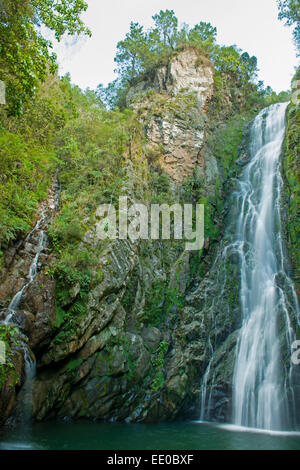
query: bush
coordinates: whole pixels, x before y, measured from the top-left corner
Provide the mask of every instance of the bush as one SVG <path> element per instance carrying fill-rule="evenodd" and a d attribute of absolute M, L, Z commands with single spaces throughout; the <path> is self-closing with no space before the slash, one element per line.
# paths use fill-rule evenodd
<path fill-rule="evenodd" d="M 34 220 L 37 208 L 38 202 L 45 198 L 47 194 L 47 189 L 50 183 L 53 172 L 53 155 L 52 151 L 47 151 L 34 142 L 26 142 L 22 137 L 1 129 L 0 134 L 0 165 L 1 169 L 0 182 L 0 247 L 7 247 L 10 241 L 28 231 Z"/>

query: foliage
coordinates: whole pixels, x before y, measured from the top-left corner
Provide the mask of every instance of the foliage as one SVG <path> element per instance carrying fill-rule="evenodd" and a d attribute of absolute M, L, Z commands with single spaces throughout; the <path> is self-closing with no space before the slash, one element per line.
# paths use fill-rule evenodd
<path fill-rule="evenodd" d="M 287 233 L 287 237 L 289 252 L 292 254 L 291 261 L 293 269 L 293 277 L 296 283 L 298 294 L 300 293 L 300 224 L 299 222 L 300 208 L 300 139 L 299 135 L 300 121 L 300 112 L 299 105 L 290 103 L 287 114 L 287 127 L 286 136 L 284 144 L 284 151 L 285 157 L 283 160 L 283 168 L 286 181 L 285 189 L 286 193 L 285 201 L 288 201 L 287 222 L 285 229 Z"/>
<path fill-rule="evenodd" d="M 213 135 L 209 137 L 209 144 L 214 150 L 214 155 L 220 163 L 227 174 L 234 170 L 233 164 L 239 157 L 243 134 L 244 126 L 252 116 L 246 115 L 242 116 L 234 116 L 224 124 L 217 129 L 215 131 Z"/>
<path fill-rule="evenodd" d="M 236 81 L 239 84 L 243 85 L 256 76 L 257 66 L 257 61 L 256 57 L 250 57 L 247 52 L 244 53 L 235 46 L 226 47 L 226 46 L 221 47 L 217 46 L 215 49 L 213 59 L 214 64 L 217 71 L 220 71 Z"/>
<path fill-rule="evenodd" d="M 161 204 L 171 202 L 169 193 L 170 189 L 170 177 L 166 174 L 159 171 L 151 171 L 150 174 L 149 183 L 152 192 L 151 196 L 151 200 L 152 204 Z"/>
<path fill-rule="evenodd" d="M 7 247 L 10 241 L 14 239 L 22 232 L 28 231 L 36 211 L 38 202 L 46 197 L 48 187 L 50 183 L 51 171 L 53 167 L 53 153 L 45 149 L 31 141 L 25 142 L 23 138 L 3 129 L 0 132 L 0 164 L 1 168 L 0 183 L 0 249 Z"/>
<path fill-rule="evenodd" d="M 286 25 L 295 27 L 293 32 L 295 44 L 299 55 L 300 53 L 300 0 L 278 0 L 278 4 L 279 12 L 278 16 L 280 20 L 285 20 Z"/>
<path fill-rule="evenodd" d="M 71 35 L 80 33 L 91 34 L 80 18 L 80 14 L 87 9 L 87 3 L 82 0 L 59 0 L 55 2 L 48 0 L 0 0 L 0 80 L 6 82 L 8 109 L 10 115 L 21 114 L 25 100 L 33 96 L 40 81 L 45 81 L 48 70 L 53 73 L 57 69 L 56 56 L 51 50 L 52 46 L 51 42 L 43 37 L 40 31 L 40 26 L 44 25 L 55 33 L 56 40 L 60 40 L 66 32 Z"/>
<path fill-rule="evenodd" d="M 152 381 L 151 388 L 156 392 L 157 392 L 163 387 L 165 378 L 164 377 L 163 369 L 164 367 L 164 360 L 167 353 L 169 349 L 169 343 L 166 341 L 162 341 L 159 346 L 157 350 L 156 352 L 155 350 L 154 356 L 151 360 L 151 363 L 155 371 L 155 373 Z"/>
<path fill-rule="evenodd" d="M 100 84 L 98 88 L 98 93 L 101 98 L 110 108 L 117 106 L 122 107 L 126 106 L 126 94 L 130 86 L 141 79 L 159 65 L 167 64 L 174 55 L 185 48 L 191 47 L 197 50 L 199 54 L 208 58 L 212 61 L 217 71 L 227 75 L 228 80 L 234 79 L 242 86 L 255 79 L 257 70 L 257 57 L 250 57 L 247 52 L 242 53 L 236 46 L 221 47 L 216 44 L 217 29 L 209 23 L 201 22 L 192 28 L 185 24 L 179 30 L 178 21 L 173 10 L 161 11 L 153 17 L 154 25 L 147 33 L 140 24 L 132 22 L 129 31 L 123 40 L 118 43 L 115 61 L 117 65 L 118 78 L 105 88 Z"/>
<path fill-rule="evenodd" d="M 152 17 L 155 23 L 155 28 L 152 32 L 152 35 L 157 37 L 160 42 L 166 47 L 169 47 L 170 49 L 174 49 L 176 42 L 178 31 L 178 20 L 175 15 L 173 10 L 168 10 L 164 11 L 162 10 L 158 13 L 160 14 L 156 14 Z"/>
<path fill-rule="evenodd" d="M 145 60 L 145 56 L 150 52 L 147 45 L 147 38 L 142 26 L 137 23 L 130 22 L 130 32 L 126 36 L 124 40 L 119 42 L 117 46 L 117 52 L 115 60 L 118 66 L 118 71 L 121 76 L 125 74 L 129 81 L 138 75 L 143 69 L 143 61 Z"/>
<path fill-rule="evenodd" d="M 145 306 L 145 313 L 143 319 L 143 321 L 152 326 L 157 326 L 161 324 L 165 318 L 170 312 L 174 312 L 183 307 L 184 303 L 184 299 L 182 294 L 176 289 L 170 289 L 165 281 L 155 281 L 152 286 L 151 292 L 147 296 Z"/>
<path fill-rule="evenodd" d="M 280 102 L 288 102 L 290 99 L 290 92 L 286 91 L 283 91 L 279 93 L 274 92 L 270 86 L 267 86 L 263 93 L 266 105 L 267 106 Z"/>
<path fill-rule="evenodd" d="M 81 365 L 83 361 L 83 359 L 79 357 L 75 359 L 72 359 L 67 365 L 67 370 L 72 372 L 77 371 L 77 370 Z"/>
<path fill-rule="evenodd" d="M 12 326 L 8 325 L 0 325 L 0 341 L 5 344 L 5 363 L 0 365 L 0 390 L 2 386 L 6 382 L 10 379 L 9 387 L 13 387 L 17 382 L 19 378 L 15 370 L 15 366 L 13 360 L 12 345 L 18 346 L 19 342 L 18 340 L 18 336 L 20 333 L 17 327 Z"/>

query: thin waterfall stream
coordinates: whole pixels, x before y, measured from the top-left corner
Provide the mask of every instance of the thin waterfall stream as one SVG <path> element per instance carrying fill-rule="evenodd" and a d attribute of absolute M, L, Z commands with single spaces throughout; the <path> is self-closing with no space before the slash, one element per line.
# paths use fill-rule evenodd
<path fill-rule="evenodd" d="M 55 213 L 58 209 L 59 205 L 60 185 L 56 179 L 53 185 L 46 200 L 41 204 L 39 212 L 39 217 L 35 225 L 28 234 L 24 241 L 34 247 L 34 255 L 28 269 L 27 280 L 20 290 L 16 292 L 6 310 L 6 314 L 3 323 L 7 325 L 10 324 L 15 325 L 15 316 L 19 310 L 28 288 L 34 281 L 38 273 L 40 260 L 41 256 L 47 248 L 48 242 L 48 238 L 46 232 L 52 220 Z M 23 424 L 29 423 L 32 415 L 32 387 L 34 378 L 36 374 L 36 361 L 34 355 L 25 341 L 22 345 L 24 353 L 24 382 L 18 397 L 19 407 L 19 413 Z"/>
<path fill-rule="evenodd" d="M 296 338 L 290 317 L 291 310 L 299 325 L 299 307 L 295 290 L 287 272 L 281 223 L 281 192 L 283 184 L 281 173 L 281 151 L 285 133 L 285 114 L 288 103 L 279 103 L 271 106 L 261 111 L 253 122 L 250 137 L 250 161 L 245 167 L 238 182 L 238 188 L 234 196 L 235 218 L 235 229 L 226 250 L 230 249 L 237 255 L 240 277 L 240 308 L 242 325 L 238 335 L 235 358 L 232 388 L 232 420 L 235 425 L 274 431 L 291 430 L 295 428 L 294 417 L 293 382 L 292 345 Z M 213 377 L 213 354 L 202 381 L 201 392 L 201 420 L 208 417 L 210 404 L 208 381 L 209 375 Z M 213 388 L 213 379 L 209 387 Z"/>
<path fill-rule="evenodd" d="M 17 292 L 10 303 L 8 307 L 9 312 L 4 322 L 4 323 L 8 324 L 12 319 L 14 314 L 18 309 L 24 293 L 26 289 L 34 280 L 37 274 L 38 270 L 38 264 L 40 256 L 42 252 L 46 246 L 47 238 L 44 230 L 40 229 L 40 225 L 45 220 L 45 216 L 42 210 L 40 219 L 37 221 L 36 225 L 29 235 L 25 240 L 30 240 L 31 235 L 36 232 L 38 235 L 38 244 L 36 250 L 36 254 L 30 266 L 28 276 L 29 281 Z"/>

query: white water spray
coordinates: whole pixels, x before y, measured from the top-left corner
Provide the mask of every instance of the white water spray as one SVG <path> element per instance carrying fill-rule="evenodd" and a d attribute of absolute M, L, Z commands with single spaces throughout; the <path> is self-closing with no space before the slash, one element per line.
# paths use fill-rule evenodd
<path fill-rule="evenodd" d="M 40 219 L 31 233 L 38 231 L 39 236 L 39 240 L 35 256 L 29 268 L 28 277 L 29 281 L 17 292 L 10 303 L 8 307 L 8 314 L 3 323 L 7 324 L 12 320 L 14 314 L 19 308 L 20 303 L 22 299 L 24 292 L 27 288 L 34 280 L 37 274 L 37 269 L 40 256 L 46 245 L 47 238 L 45 232 L 40 229 L 41 219 Z"/>
<path fill-rule="evenodd" d="M 290 348 L 294 337 L 289 318 L 287 294 L 278 281 L 282 277 L 292 293 L 294 306 L 298 310 L 297 299 L 291 280 L 287 277 L 284 266 L 283 247 L 281 235 L 280 204 L 282 181 L 280 171 L 280 155 L 285 132 L 285 115 L 287 103 L 274 105 L 262 111 L 254 121 L 251 134 L 251 160 L 245 169 L 239 183 L 239 200 L 240 214 L 237 226 L 236 239 L 240 247 L 239 252 L 241 263 L 241 309 L 243 322 L 238 343 L 233 384 L 233 401 L 234 421 L 235 425 L 272 430 L 281 430 L 290 426 L 289 412 L 290 406 L 287 397 L 287 372 L 284 368 L 282 353 L 284 347 Z"/>

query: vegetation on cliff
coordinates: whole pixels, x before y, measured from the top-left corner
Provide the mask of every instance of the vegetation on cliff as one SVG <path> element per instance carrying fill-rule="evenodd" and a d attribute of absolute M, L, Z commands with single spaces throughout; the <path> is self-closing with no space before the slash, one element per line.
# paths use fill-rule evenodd
<path fill-rule="evenodd" d="M 33 96 L 40 82 L 46 80 L 47 70 L 53 73 L 57 70 L 56 54 L 51 51 L 52 47 L 51 42 L 43 37 L 40 27 L 43 25 L 54 32 L 56 39 L 60 40 L 65 34 L 91 34 L 80 18 L 80 14 L 87 9 L 87 3 L 82 0 L 64 0 L 60 2 L 54 2 L 47 0 L 1 0 L 0 5 L 0 80 L 4 81 L 7 89 L 8 113 L 12 115 L 20 114 L 25 101 Z"/>
<path fill-rule="evenodd" d="M 285 205 L 286 209 L 285 216 L 287 220 L 286 234 L 293 272 L 292 276 L 296 283 L 298 295 L 300 295 L 300 205 L 300 117 L 300 110 L 299 99 L 297 95 L 297 90 L 299 94 L 299 84 L 294 94 L 294 100 L 291 101 L 287 113 L 287 125 L 286 136 L 284 146 L 283 170 L 285 178 Z M 300 80 L 300 67 L 295 76 L 293 81 L 296 82 Z"/>
<path fill-rule="evenodd" d="M 293 26 L 293 31 L 294 41 L 299 55 L 300 53 L 300 0 L 278 0 L 279 15 L 279 19 L 284 20 L 287 26 Z"/>
<path fill-rule="evenodd" d="M 197 50 L 199 57 L 203 56 L 211 60 L 215 70 L 215 76 L 216 86 L 219 90 L 230 83 L 235 87 L 242 89 L 247 88 L 263 97 L 272 94 L 272 90 L 268 87 L 265 91 L 261 82 L 257 87 L 252 83 L 257 74 L 257 57 L 250 57 L 247 52 L 243 52 L 235 46 L 221 46 L 216 43 L 217 30 L 210 23 L 202 22 L 191 28 L 186 24 L 179 30 L 178 25 L 178 20 L 173 10 L 167 10 L 153 16 L 155 26 L 147 31 L 138 23 L 131 23 L 129 32 L 124 39 L 118 43 L 115 61 L 117 65 L 118 78 L 105 89 L 102 85 L 98 86 L 99 97 L 111 107 L 118 106 L 122 107 L 126 106 L 126 95 L 129 88 L 135 83 L 141 80 L 157 67 L 163 64 L 167 65 L 174 55 L 186 48 L 193 48 Z"/>
<path fill-rule="evenodd" d="M 119 78 L 105 89 L 100 85 L 96 91 L 83 91 L 71 84 L 68 76 L 59 79 L 55 74 L 55 57 L 49 53 L 50 45 L 32 28 L 35 23 L 42 23 L 54 30 L 58 39 L 65 33 L 88 32 L 78 16 L 87 6 L 81 0 L 63 1 L 61 9 L 53 9 L 47 0 L 29 1 L 5 4 L 6 23 L 0 24 L 8 41 L 10 33 L 7 24 L 14 24 L 17 37 L 14 47 L 23 38 L 24 42 L 22 62 L 25 68 L 34 43 L 36 57 L 28 71 L 32 79 L 14 72 L 15 65 L 6 49 L 0 49 L 0 60 L 6 72 L 0 78 L 6 81 L 8 106 L 0 109 L 0 160 L 2 171 L 0 178 L 0 257 L 3 273 L 8 266 L 4 254 L 17 240 L 22 240 L 36 219 L 39 204 L 45 197 L 52 180 L 57 178 L 61 184 L 60 207 L 48 231 L 51 251 L 47 265 L 40 265 L 43 278 L 34 294 L 38 296 L 50 280 L 55 282 L 55 317 L 49 328 L 47 341 L 40 350 L 33 345 L 42 373 L 38 375 L 36 391 L 37 414 L 40 420 L 52 412 L 77 416 L 116 417 L 138 419 L 151 419 L 175 417 L 187 393 L 186 385 L 193 382 L 196 395 L 199 372 L 208 358 L 205 351 L 207 340 L 207 311 L 195 318 L 189 308 L 183 310 L 189 289 L 203 279 L 211 264 L 213 251 L 222 237 L 226 197 L 240 171 L 238 156 L 245 157 L 247 126 L 258 111 L 269 104 L 288 99 L 289 93 L 277 94 L 256 81 L 257 59 L 233 46 L 225 47 L 216 44 L 216 30 L 211 24 L 202 22 L 191 28 L 186 25 L 180 29 L 173 11 L 161 11 L 153 17 L 155 26 L 147 32 L 138 23 L 132 23 L 128 35 L 118 43 L 116 59 Z M 128 242 L 111 243 L 92 237 L 97 220 L 96 208 L 103 203 L 117 204 L 120 194 L 148 203 L 205 203 L 205 249 L 190 255 L 183 254 L 183 242 L 142 242 L 137 246 Z M 128 109 L 126 98 L 130 89 L 144 81 L 151 84 L 161 66 L 167 76 L 171 61 L 185 51 L 194 51 L 197 57 L 196 68 L 202 65 L 213 70 L 212 92 L 204 110 L 195 94 L 186 89 L 171 98 L 165 90 L 147 90 L 144 105 Z M 161 128 L 167 115 L 169 119 L 167 132 L 174 123 L 181 132 L 183 128 L 201 140 L 194 169 L 184 182 L 176 185 L 161 163 L 167 145 L 148 145 L 145 133 L 152 118 L 156 118 Z M 293 196 L 290 200 L 290 246 L 297 253 L 299 236 L 294 221 L 297 214 L 297 187 L 295 180 L 297 161 L 296 139 L 297 117 L 295 106 L 289 109 L 289 130 L 287 138 L 287 176 Z M 216 339 L 224 341 L 235 319 L 220 310 L 222 324 Z M 237 304 L 237 283 L 227 294 L 232 307 Z M 0 368 L 0 382 L 5 382 L 10 366 Z M 23 26 L 31 34 L 30 48 L 21 33 Z M 235 267 L 233 263 L 225 267 L 233 284 Z M 9 350 L 14 335 L 3 336 Z M 35 307 L 30 298 L 25 307 Z M 48 373 L 48 366 L 59 373 Z M 95 398 L 89 395 L 92 388 Z"/>
<path fill-rule="evenodd" d="M 44 198 L 52 176 L 58 169 L 63 187 L 63 207 L 60 219 L 56 221 L 52 233 L 56 246 L 66 247 L 66 240 L 72 243 L 80 240 L 86 228 L 88 218 L 100 202 L 108 202 L 117 200 L 122 178 L 122 164 L 125 153 L 129 154 L 132 135 L 140 135 L 141 143 L 143 138 L 133 111 L 106 111 L 100 99 L 91 91 L 84 92 L 71 85 L 68 77 L 61 79 L 47 74 L 43 67 L 42 76 L 36 75 L 35 81 L 27 91 L 16 92 L 15 87 L 27 81 L 16 74 L 10 79 L 8 64 L 0 77 L 8 81 L 7 98 L 8 106 L 1 109 L 1 161 L 2 165 L 1 186 L 1 204 L 0 251 L 21 233 L 26 233 L 33 221 L 38 202 Z M 238 113 L 242 106 L 256 110 L 253 106 L 261 107 L 264 103 L 278 98 L 268 88 L 266 91 L 250 82 L 256 71 L 256 59 L 241 53 L 234 48 L 221 48 L 215 43 L 216 29 L 204 22 L 190 29 L 186 26 L 178 31 L 178 21 L 173 12 L 168 10 L 155 15 L 155 27 L 146 34 L 141 26 L 133 25 L 125 40 L 119 43 L 116 59 L 120 74 L 119 81 L 129 86 L 133 79 L 138 80 L 152 68 L 166 62 L 183 47 L 192 46 L 197 48 L 200 56 L 213 57 L 216 69 L 215 78 L 215 91 L 210 111 L 212 119 L 225 109 L 225 102 L 228 97 L 233 101 L 234 110 Z M 40 2 L 28 2 L 24 5 L 3 4 L 6 21 L 1 26 L 9 35 L 8 23 L 20 27 L 29 28 L 32 22 L 43 21 L 55 31 L 58 39 L 67 31 L 71 33 L 88 32 L 79 18 L 80 12 L 87 7 L 83 2 L 67 2 L 61 11 L 54 10 Z M 7 63 L 14 67 L 3 47 L 0 54 L 3 64 Z M 39 79 L 46 80 L 45 84 L 40 84 L 37 91 L 30 101 L 25 102 L 26 96 L 32 95 Z M 12 117 L 10 112 L 14 109 L 22 112 L 20 116 Z M 238 96 L 235 102 L 234 94 L 238 89 L 243 95 L 243 99 Z M 111 96 L 109 85 L 106 96 Z M 10 43 L 6 37 L 5 44 Z"/>

